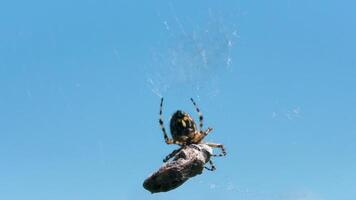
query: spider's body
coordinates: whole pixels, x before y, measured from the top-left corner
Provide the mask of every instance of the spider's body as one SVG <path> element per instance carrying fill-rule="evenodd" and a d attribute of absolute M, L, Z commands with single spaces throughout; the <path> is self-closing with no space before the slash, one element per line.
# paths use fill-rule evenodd
<path fill-rule="evenodd" d="M 173 140 L 178 142 L 182 144 L 187 144 L 198 143 L 197 139 L 198 139 L 199 132 L 196 127 L 196 125 L 194 121 L 191 116 L 187 113 L 179 110 L 177 110 L 173 115 L 170 121 L 170 128 L 173 139 Z"/>
<path fill-rule="evenodd" d="M 181 146 L 181 147 L 192 144 L 198 144 L 203 143 L 203 139 L 212 129 L 211 127 L 204 131 L 202 130 L 203 126 L 203 116 L 193 99 L 191 97 L 191 100 L 195 107 L 197 112 L 199 113 L 199 128 L 198 130 L 196 124 L 193 119 L 188 113 L 178 110 L 174 113 L 170 121 L 170 128 L 173 139 L 170 139 L 167 134 L 163 122 L 162 108 L 163 106 L 163 98 L 161 99 L 160 114 L 160 118 L 159 122 L 164 135 L 164 138 L 167 144 L 177 144 Z M 217 147 L 222 150 L 222 154 L 216 155 L 210 155 L 213 156 L 225 156 L 226 154 L 225 150 L 222 144 L 204 143 L 211 147 Z M 171 158 L 181 150 L 181 148 L 174 151 L 165 158 L 164 162 L 168 161 Z M 206 168 L 210 170 L 215 170 L 215 166 L 213 164 L 211 160 L 209 161 L 213 168 Z"/>

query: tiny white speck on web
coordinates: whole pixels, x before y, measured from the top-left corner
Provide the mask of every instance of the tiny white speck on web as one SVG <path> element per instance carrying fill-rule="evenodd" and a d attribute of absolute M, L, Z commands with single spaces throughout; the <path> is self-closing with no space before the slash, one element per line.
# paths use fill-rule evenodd
<path fill-rule="evenodd" d="M 301 108 L 298 106 L 295 106 L 284 109 L 278 109 L 275 111 L 273 111 L 271 115 L 272 119 L 279 119 L 277 118 L 283 119 L 294 120 L 302 117 L 301 112 Z"/>
<path fill-rule="evenodd" d="M 276 118 L 277 117 L 277 113 L 276 112 L 272 112 L 272 118 Z"/>
<path fill-rule="evenodd" d="M 217 187 L 216 184 L 210 184 L 210 189 L 215 189 Z"/>
<path fill-rule="evenodd" d="M 164 24 L 167 31 L 171 30 L 170 29 L 170 28 L 167 21 L 164 21 L 163 24 Z"/>

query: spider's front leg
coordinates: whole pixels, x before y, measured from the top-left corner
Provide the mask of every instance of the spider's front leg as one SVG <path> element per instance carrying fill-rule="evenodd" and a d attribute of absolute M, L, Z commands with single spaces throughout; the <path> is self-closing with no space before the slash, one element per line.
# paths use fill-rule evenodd
<path fill-rule="evenodd" d="M 199 116 L 199 127 L 201 131 L 203 127 L 203 115 L 196 103 L 193 99 L 194 98 L 189 99 L 191 100 L 193 104 L 196 109 L 197 112 Z"/>
<path fill-rule="evenodd" d="M 210 143 L 206 143 L 206 145 L 207 145 L 214 148 L 220 148 L 222 153 L 218 154 L 214 154 L 211 156 L 220 156 L 218 157 L 222 156 L 226 156 L 226 154 L 227 154 L 223 145 L 222 144 Z"/>
<path fill-rule="evenodd" d="M 164 126 L 163 119 L 163 98 L 162 96 L 160 106 L 160 110 L 159 114 L 160 116 L 159 121 L 160 127 L 163 133 L 166 144 L 174 144 L 175 142 L 171 139 L 169 138 L 165 128 Z"/>

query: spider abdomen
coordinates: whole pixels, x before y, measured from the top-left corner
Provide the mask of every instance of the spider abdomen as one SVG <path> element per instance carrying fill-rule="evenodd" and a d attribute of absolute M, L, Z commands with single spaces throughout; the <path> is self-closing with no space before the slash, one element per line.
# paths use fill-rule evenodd
<path fill-rule="evenodd" d="M 172 136 L 175 141 L 178 141 L 184 143 L 191 143 L 194 138 L 197 131 L 195 122 L 189 114 L 185 112 L 178 110 L 173 115 L 170 121 L 170 128 Z"/>

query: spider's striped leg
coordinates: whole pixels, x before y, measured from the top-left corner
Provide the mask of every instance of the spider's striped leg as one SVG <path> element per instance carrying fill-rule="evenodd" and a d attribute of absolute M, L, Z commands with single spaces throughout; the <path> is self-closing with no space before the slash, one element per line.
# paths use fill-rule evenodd
<path fill-rule="evenodd" d="M 182 148 L 178 148 L 180 149 L 177 149 L 172 152 L 163 159 L 163 162 L 166 162 L 173 157 L 179 152 L 180 152 Z"/>
<path fill-rule="evenodd" d="M 203 126 L 203 114 L 202 113 L 193 99 L 192 97 L 191 99 L 190 99 L 195 107 L 197 112 L 198 112 L 199 116 L 199 125 L 200 129 L 198 130 L 202 130 Z"/>
<path fill-rule="evenodd" d="M 209 161 L 209 165 L 210 163 L 211 168 L 209 168 L 205 166 L 204 168 L 210 171 L 212 171 L 216 170 L 216 168 L 214 164 L 210 159 Z"/>
<path fill-rule="evenodd" d="M 220 148 L 222 153 L 218 154 L 214 154 L 211 156 L 220 156 L 218 157 L 222 156 L 226 156 L 226 152 L 224 146 L 221 144 L 210 143 L 206 143 L 206 145 L 207 145 L 214 148 Z"/>
<path fill-rule="evenodd" d="M 174 142 L 173 140 L 168 137 L 166 130 L 164 126 L 163 119 L 163 97 L 161 98 L 160 109 L 160 113 L 159 111 L 160 116 L 159 123 L 163 133 L 165 141 L 168 144 L 173 144 Z"/>

